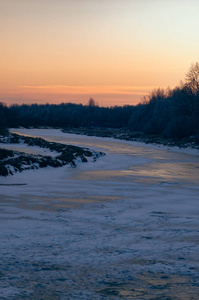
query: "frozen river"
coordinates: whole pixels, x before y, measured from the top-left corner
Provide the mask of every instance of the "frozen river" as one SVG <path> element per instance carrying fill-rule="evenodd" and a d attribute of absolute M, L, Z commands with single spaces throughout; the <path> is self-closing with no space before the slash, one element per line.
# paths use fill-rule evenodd
<path fill-rule="evenodd" d="M 56 169 L 50 168 L 25 172 L 0 179 L 0 248 L 0 299 L 174 299 L 199 299 L 199 155 L 188 154 L 142 144 L 110 139 L 67 134 L 57 130 L 19 129 L 14 132 L 45 138 L 52 141 L 83 146 L 94 150 L 106 152 L 106 156 L 99 158 L 97 162 L 79 163 L 77 168 L 64 167 Z"/>

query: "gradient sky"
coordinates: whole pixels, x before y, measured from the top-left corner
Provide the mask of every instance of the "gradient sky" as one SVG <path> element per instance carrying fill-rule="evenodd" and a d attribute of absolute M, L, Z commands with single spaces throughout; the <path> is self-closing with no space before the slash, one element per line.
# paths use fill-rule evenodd
<path fill-rule="evenodd" d="M 56 0 L 0 0 L 0 38 L 1 42 L 0 51 L 0 100 L 8 105 L 12 103 L 58 103 L 62 102 L 87 103 L 91 96 L 102 106 L 133 104 L 138 103 L 143 95 L 157 87 L 175 87 L 183 79 L 191 64 L 199 61 L 199 0 L 193 0 Z"/>

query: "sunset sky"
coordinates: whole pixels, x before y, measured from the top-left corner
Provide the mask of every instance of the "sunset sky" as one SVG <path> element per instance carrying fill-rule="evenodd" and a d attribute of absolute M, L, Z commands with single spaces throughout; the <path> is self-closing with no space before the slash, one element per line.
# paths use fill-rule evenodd
<path fill-rule="evenodd" d="M 86 104 L 91 96 L 102 106 L 121 105 L 128 104 L 133 105 L 139 102 L 142 96 L 149 93 L 153 88 L 170 86 L 175 87 L 183 79 L 191 64 L 199 61 L 199 0 L 193 0 L 56 0 L 0 0 L 0 37 L 1 41 L 0 52 L 1 65 L 0 70 L 0 101 L 9 105 L 13 103 L 51 103 L 70 102 Z"/>

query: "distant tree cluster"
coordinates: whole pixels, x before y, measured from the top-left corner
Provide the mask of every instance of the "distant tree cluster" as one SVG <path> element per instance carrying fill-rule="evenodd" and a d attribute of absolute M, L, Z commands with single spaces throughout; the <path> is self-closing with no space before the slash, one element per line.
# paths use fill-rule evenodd
<path fill-rule="evenodd" d="M 33 126 L 43 126 L 66 127 L 72 127 L 76 128 L 81 127 L 102 127 L 119 128 L 128 126 L 128 121 L 135 106 L 112 107 L 108 108 L 104 107 L 99 107 L 91 97 L 87 105 L 67 103 L 63 103 L 58 105 L 52 104 L 48 104 L 40 105 L 36 104 L 26 105 L 27 104 L 19 105 L 14 105 L 7 107 L 2 104 L 0 107 L 0 115 L 2 111 L 2 120 L 0 126 L 6 126 L 11 127 L 22 126 L 26 127 Z"/>
<path fill-rule="evenodd" d="M 26 105 L 13 105 L 8 107 L 0 102 L 0 128 L 22 126 L 26 127 L 33 126 L 41 126 L 70 127 L 76 128 L 81 127 L 121 128 L 128 128 L 133 131 L 143 132 L 147 134 L 152 134 L 164 136 L 164 137 L 179 138 L 187 137 L 193 135 L 199 135 L 199 63 L 192 64 L 185 78 L 185 81 L 180 83 L 180 85 L 173 89 L 157 89 L 143 98 L 142 102 L 135 106 L 129 106 L 99 107 L 95 100 L 91 98 L 87 105 L 67 103 L 63 103 L 59 105 L 50 104 L 40 105 L 36 104 Z"/>

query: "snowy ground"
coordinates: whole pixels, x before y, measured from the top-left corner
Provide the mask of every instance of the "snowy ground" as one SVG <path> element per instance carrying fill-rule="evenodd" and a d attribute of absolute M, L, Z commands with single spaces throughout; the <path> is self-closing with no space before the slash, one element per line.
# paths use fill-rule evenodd
<path fill-rule="evenodd" d="M 57 130 L 34 130 L 20 129 L 16 133 L 29 134 L 69 144 L 83 145 L 94 150 L 106 152 L 106 156 L 100 158 L 94 163 L 81 163 L 74 169 L 67 166 L 56 169 L 50 168 L 26 172 L 0 179 L 0 238 L 1 242 L 0 261 L 0 299 L 180 299 L 199 299 L 199 157 L 196 152 L 192 154 L 168 151 L 160 147 L 108 139 L 65 134 Z"/>
<path fill-rule="evenodd" d="M 23 152 L 27 154 L 39 155 L 48 156 L 56 157 L 59 153 L 55 151 L 50 151 L 49 149 L 43 148 L 36 146 L 30 146 L 22 142 L 20 143 L 11 144 L 9 143 L 4 143 L 0 144 L 0 148 L 16 151 Z"/>

